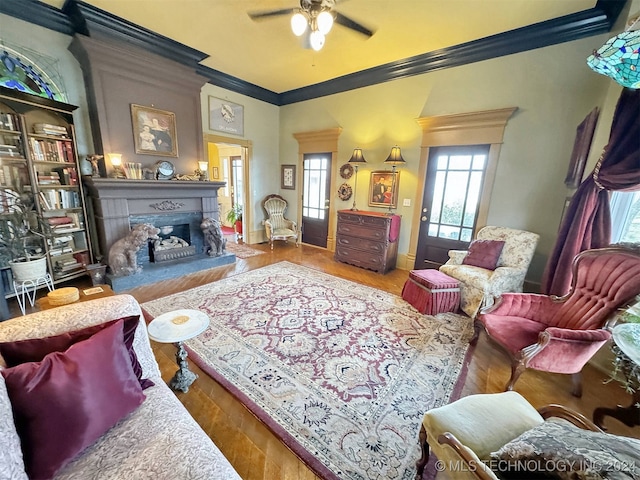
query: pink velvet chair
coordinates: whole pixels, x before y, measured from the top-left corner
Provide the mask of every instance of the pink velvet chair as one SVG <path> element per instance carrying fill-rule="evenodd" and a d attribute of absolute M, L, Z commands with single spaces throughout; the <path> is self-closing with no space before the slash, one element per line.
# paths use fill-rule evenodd
<path fill-rule="evenodd" d="M 620 245 L 584 251 L 575 257 L 572 268 L 573 274 L 570 291 L 562 297 L 520 293 L 507 293 L 500 296 L 494 305 L 481 311 L 474 323 L 475 333 L 470 343 L 475 344 L 483 328 L 489 338 L 511 357 L 513 372 L 505 390 L 511 390 L 519 377 L 527 368 L 549 372 L 573 375 L 573 395 L 580 397 L 582 392 L 580 372 L 585 364 L 610 337 L 609 327 L 616 309 L 626 304 L 640 293 L 640 249 Z"/>

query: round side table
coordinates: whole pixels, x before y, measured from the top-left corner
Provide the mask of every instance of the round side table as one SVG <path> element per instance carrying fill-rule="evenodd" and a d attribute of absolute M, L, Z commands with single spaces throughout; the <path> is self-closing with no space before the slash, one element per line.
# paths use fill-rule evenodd
<path fill-rule="evenodd" d="M 636 323 L 628 323 L 615 326 L 612 331 L 612 336 L 614 344 L 612 348 L 617 357 L 619 363 L 621 367 L 621 371 L 632 390 L 632 401 L 630 405 L 625 407 L 619 405 L 615 408 L 608 408 L 600 407 L 595 409 L 593 415 L 594 423 L 604 430 L 603 423 L 604 416 L 610 416 L 619 420 L 629 427 L 640 426 L 640 324 Z"/>
<path fill-rule="evenodd" d="M 147 328 L 149 336 L 152 340 L 162 343 L 173 343 L 177 346 L 176 359 L 179 369 L 169 383 L 169 386 L 175 390 L 179 390 L 185 393 L 188 392 L 189 387 L 196 379 L 198 375 L 189 370 L 187 360 L 187 352 L 184 347 L 183 342 L 195 337 L 203 332 L 209 326 L 210 320 L 206 314 L 198 310 L 186 309 L 182 309 L 165 313 L 159 316 L 150 322 Z"/>

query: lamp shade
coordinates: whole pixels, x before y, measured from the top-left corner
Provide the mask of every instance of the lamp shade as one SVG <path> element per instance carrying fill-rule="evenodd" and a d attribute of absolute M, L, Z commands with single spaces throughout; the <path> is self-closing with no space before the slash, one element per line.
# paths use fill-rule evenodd
<path fill-rule="evenodd" d="M 624 87 L 635 89 L 640 88 L 640 30 L 628 30 L 613 37 L 591 55 L 587 59 L 587 64 L 596 72 L 610 77 Z"/>
<path fill-rule="evenodd" d="M 348 162 L 349 163 L 366 163 L 366 161 L 360 148 L 355 148 L 351 157 Z"/>
<path fill-rule="evenodd" d="M 121 166 L 122 162 L 122 154 L 116 153 L 108 153 L 107 156 L 114 167 L 119 166 L 117 167 Z"/>
<path fill-rule="evenodd" d="M 394 165 L 401 165 L 405 163 L 406 163 L 402 156 L 400 147 L 396 146 L 395 146 L 393 147 L 392 147 L 391 151 L 384 163 Z"/>

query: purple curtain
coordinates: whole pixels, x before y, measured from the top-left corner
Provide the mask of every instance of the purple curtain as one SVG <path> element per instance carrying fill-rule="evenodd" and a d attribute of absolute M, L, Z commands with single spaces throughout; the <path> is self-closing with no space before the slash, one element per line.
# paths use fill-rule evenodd
<path fill-rule="evenodd" d="M 609 200 L 609 191 L 615 190 L 622 191 L 640 190 L 640 90 L 625 89 L 622 92 L 617 104 L 608 143 L 590 176 L 582 182 L 575 193 L 569 205 L 559 232 L 557 241 L 547 263 L 542 282 L 542 292 L 548 294 L 563 295 L 568 292 L 571 282 L 571 265 L 574 257 L 583 250 L 605 247 L 610 243 L 611 223 Z"/>

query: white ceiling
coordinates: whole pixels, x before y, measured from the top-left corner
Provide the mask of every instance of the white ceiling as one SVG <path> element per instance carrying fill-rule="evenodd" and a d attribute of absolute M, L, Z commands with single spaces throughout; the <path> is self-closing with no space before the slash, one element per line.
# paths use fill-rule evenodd
<path fill-rule="evenodd" d="M 558 17 L 592 8 L 597 0 L 343 0 L 336 3 L 336 10 L 376 32 L 369 38 L 336 24 L 327 36 L 324 48 L 319 52 L 303 48 L 291 31 L 288 16 L 274 17 L 257 22 L 250 19 L 246 12 L 298 7 L 298 0 L 83 0 L 89 4 L 209 55 L 201 64 L 278 93 L 315 84 L 358 71 Z M 48 4 L 60 9 L 65 0 L 42 0 Z"/>

